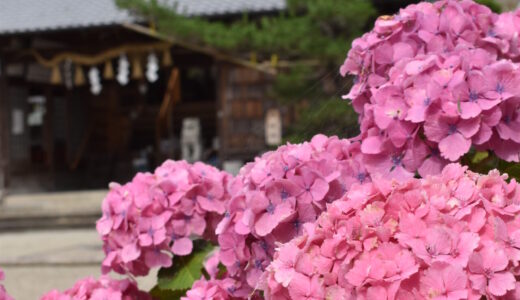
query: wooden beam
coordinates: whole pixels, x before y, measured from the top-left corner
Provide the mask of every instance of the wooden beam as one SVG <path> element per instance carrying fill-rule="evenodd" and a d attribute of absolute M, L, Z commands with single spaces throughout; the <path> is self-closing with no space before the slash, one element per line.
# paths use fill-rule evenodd
<path fill-rule="evenodd" d="M 7 75 L 5 72 L 6 67 L 5 62 L 0 56 L 0 202 L 7 192 L 9 185 L 9 141 L 10 119 L 10 106 L 7 88 Z"/>

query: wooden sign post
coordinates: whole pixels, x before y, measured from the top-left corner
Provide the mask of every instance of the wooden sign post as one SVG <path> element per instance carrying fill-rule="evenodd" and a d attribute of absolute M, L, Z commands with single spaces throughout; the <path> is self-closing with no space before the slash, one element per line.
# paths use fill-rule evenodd
<path fill-rule="evenodd" d="M 265 136 L 266 144 L 270 146 L 276 146 L 282 144 L 282 123 L 281 114 L 278 109 L 269 109 L 266 114 L 265 121 Z"/>

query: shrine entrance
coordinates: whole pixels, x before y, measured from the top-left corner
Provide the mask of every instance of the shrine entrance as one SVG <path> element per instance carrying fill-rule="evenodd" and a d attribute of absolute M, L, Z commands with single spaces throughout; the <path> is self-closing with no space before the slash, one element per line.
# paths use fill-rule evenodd
<path fill-rule="evenodd" d="M 207 49 L 181 42 L 175 42 L 156 36 L 153 30 L 137 25 L 86 28 L 79 33 L 74 29 L 13 35 L 0 35 L 0 109 L 2 116 L 0 123 L 0 191 L 4 186 L 12 193 L 93 189 L 106 188 L 109 181 L 127 182 L 138 172 L 152 170 L 166 159 L 182 159 L 205 162 L 220 167 L 228 160 L 238 166 L 265 150 L 265 111 L 276 107 L 275 100 L 269 99 L 268 92 L 273 77 L 268 69 Z"/>

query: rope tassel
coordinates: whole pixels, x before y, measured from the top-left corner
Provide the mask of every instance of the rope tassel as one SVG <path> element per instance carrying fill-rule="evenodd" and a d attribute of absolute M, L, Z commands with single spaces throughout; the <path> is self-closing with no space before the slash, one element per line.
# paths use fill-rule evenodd
<path fill-rule="evenodd" d="M 58 65 L 57 65 L 52 68 L 51 76 L 50 80 L 51 84 L 56 85 L 61 84 L 62 81 L 61 74 L 60 70 Z"/>
<path fill-rule="evenodd" d="M 74 80 L 75 86 L 81 86 L 85 84 L 85 77 L 81 66 L 77 65 L 75 69 L 75 73 Z"/>
<path fill-rule="evenodd" d="M 105 64 L 103 74 L 104 79 L 110 80 L 114 78 L 114 73 L 113 66 L 111 60 L 108 60 Z"/>

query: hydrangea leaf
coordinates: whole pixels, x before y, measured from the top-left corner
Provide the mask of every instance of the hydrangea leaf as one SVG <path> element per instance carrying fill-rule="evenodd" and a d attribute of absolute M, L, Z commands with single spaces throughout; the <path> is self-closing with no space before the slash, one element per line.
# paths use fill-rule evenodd
<path fill-rule="evenodd" d="M 194 245 L 193 252 L 187 256 L 178 256 L 174 257 L 172 267 L 168 268 L 164 268 L 159 271 L 158 278 L 159 276 L 158 285 L 159 289 L 163 290 L 180 291 L 189 289 L 195 281 L 201 278 L 204 260 L 209 253 L 214 249 L 214 246 L 204 241 L 200 240 L 201 241 L 194 241 Z"/>
<path fill-rule="evenodd" d="M 468 153 L 463 156 L 460 162 L 463 165 L 468 166 L 471 171 L 478 173 L 485 174 L 494 169 L 498 169 L 503 172 L 510 164 L 498 158 L 493 152 L 489 151 L 476 151 L 475 149 L 471 149 Z M 503 163 L 507 163 L 507 165 L 503 166 Z"/>
<path fill-rule="evenodd" d="M 174 290 L 176 291 L 170 290 L 161 290 L 157 284 L 150 292 L 150 295 L 154 298 L 152 299 L 163 300 L 178 300 L 186 294 L 187 290 Z"/>
<path fill-rule="evenodd" d="M 477 164 L 481 162 L 485 159 L 489 157 L 489 153 L 486 151 L 477 151 L 473 157 L 472 159 L 472 163 Z"/>
<path fill-rule="evenodd" d="M 505 169 L 505 174 L 506 172 L 511 180 L 513 178 L 517 180 L 515 181 L 520 181 L 520 164 L 514 164 Z"/>

